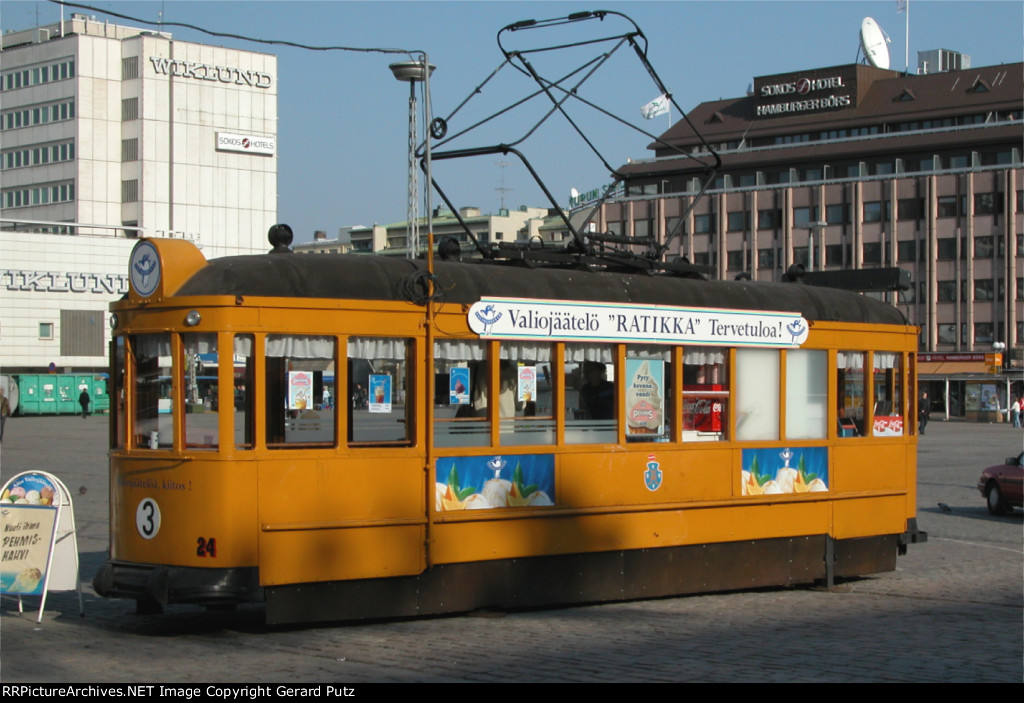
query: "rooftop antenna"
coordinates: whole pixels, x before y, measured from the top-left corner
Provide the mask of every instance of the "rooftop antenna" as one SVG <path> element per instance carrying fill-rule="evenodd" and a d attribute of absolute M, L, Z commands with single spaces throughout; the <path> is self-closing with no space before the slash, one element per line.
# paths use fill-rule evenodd
<path fill-rule="evenodd" d="M 872 17 L 865 17 L 862 22 L 860 33 L 860 46 L 863 51 L 865 60 L 872 66 L 883 69 L 890 69 L 890 58 L 887 44 L 891 42 L 891 40 Z"/>
<path fill-rule="evenodd" d="M 505 193 L 514 189 L 505 187 L 504 170 L 508 165 L 508 161 L 500 160 L 494 163 L 501 169 L 501 186 L 494 189 L 501 193 L 501 197 L 500 206 L 501 210 L 505 210 Z"/>

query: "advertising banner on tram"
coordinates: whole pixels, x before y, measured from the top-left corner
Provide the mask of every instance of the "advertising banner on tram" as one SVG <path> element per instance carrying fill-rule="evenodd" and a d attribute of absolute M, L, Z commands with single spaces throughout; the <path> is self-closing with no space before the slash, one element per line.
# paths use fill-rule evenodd
<path fill-rule="evenodd" d="M 468 322 L 471 329 L 485 339 L 540 338 L 563 341 L 642 342 L 660 344 L 702 344 L 784 348 L 798 347 L 806 341 L 809 330 L 807 321 L 796 313 L 585 302 L 574 302 L 486 297 L 472 305 L 468 313 Z"/>

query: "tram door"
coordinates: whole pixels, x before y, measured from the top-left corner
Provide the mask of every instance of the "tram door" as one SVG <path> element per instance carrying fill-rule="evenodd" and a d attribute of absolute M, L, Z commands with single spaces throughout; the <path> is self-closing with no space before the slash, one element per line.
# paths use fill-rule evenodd
<path fill-rule="evenodd" d="M 409 363 L 413 340 L 349 339 L 347 358 L 338 359 L 335 339 L 268 335 L 266 349 L 266 440 L 268 451 L 258 465 L 261 584 L 270 585 L 360 579 L 419 574 L 425 567 L 424 549 L 426 512 L 422 451 L 414 445 L 417 434 Z M 336 391 L 347 393 L 347 402 L 323 402 L 324 375 L 337 380 Z"/>

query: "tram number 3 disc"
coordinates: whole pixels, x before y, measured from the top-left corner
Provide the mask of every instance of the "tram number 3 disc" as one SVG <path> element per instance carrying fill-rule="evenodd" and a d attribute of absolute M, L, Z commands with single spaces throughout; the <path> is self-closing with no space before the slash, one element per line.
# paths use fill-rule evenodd
<path fill-rule="evenodd" d="M 136 513 L 136 524 L 139 534 L 145 539 L 153 539 L 160 530 L 161 522 L 161 515 L 159 507 L 155 500 L 151 498 L 145 498 L 139 503 Z"/>

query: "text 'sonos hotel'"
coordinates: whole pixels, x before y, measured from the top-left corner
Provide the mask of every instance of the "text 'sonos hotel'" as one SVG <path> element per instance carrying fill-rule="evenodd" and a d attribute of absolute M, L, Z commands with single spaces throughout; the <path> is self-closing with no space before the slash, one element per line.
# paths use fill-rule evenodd
<path fill-rule="evenodd" d="M 971 415 L 979 378 L 997 387 L 1002 409 L 1016 377 L 997 373 L 991 354 L 1005 344 L 1004 367 L 1020 367 L 1024 342 L 1024 240 L 1022 184 L 1022 63 L 971 69 L 969 57 L 945 50 L 920 53 L 917 76 L 858 63 L 755 78 L 746 96 L 703 103 L 689 111 L 689 118 L 724 162 L 708 194 L 680 225 L 679 216 L 694 199 L 700 184 L 700 164 L 659 143 L 650 145 L 655 157 L 631 162 L 620 169 L 627 178 L 623 197 L 602 207 L 598 226 L 626 236 L 665 238 L 680 226 L 670 252 L 713 267 L 720 279 L 746 275 L 757 280 L 779 280 L 793 263 L 803 263 L 809 270 L 860 269 L 898 266 L 912 273 L 912 289 L 886 295 L 921 327 L 919 372 L 923 386 L 934 384 L 933 395 L 953 415 Z M 704 149 L 699 138 L 682 119 L 660 137 L 671 146 L 696 155 Z"/>

